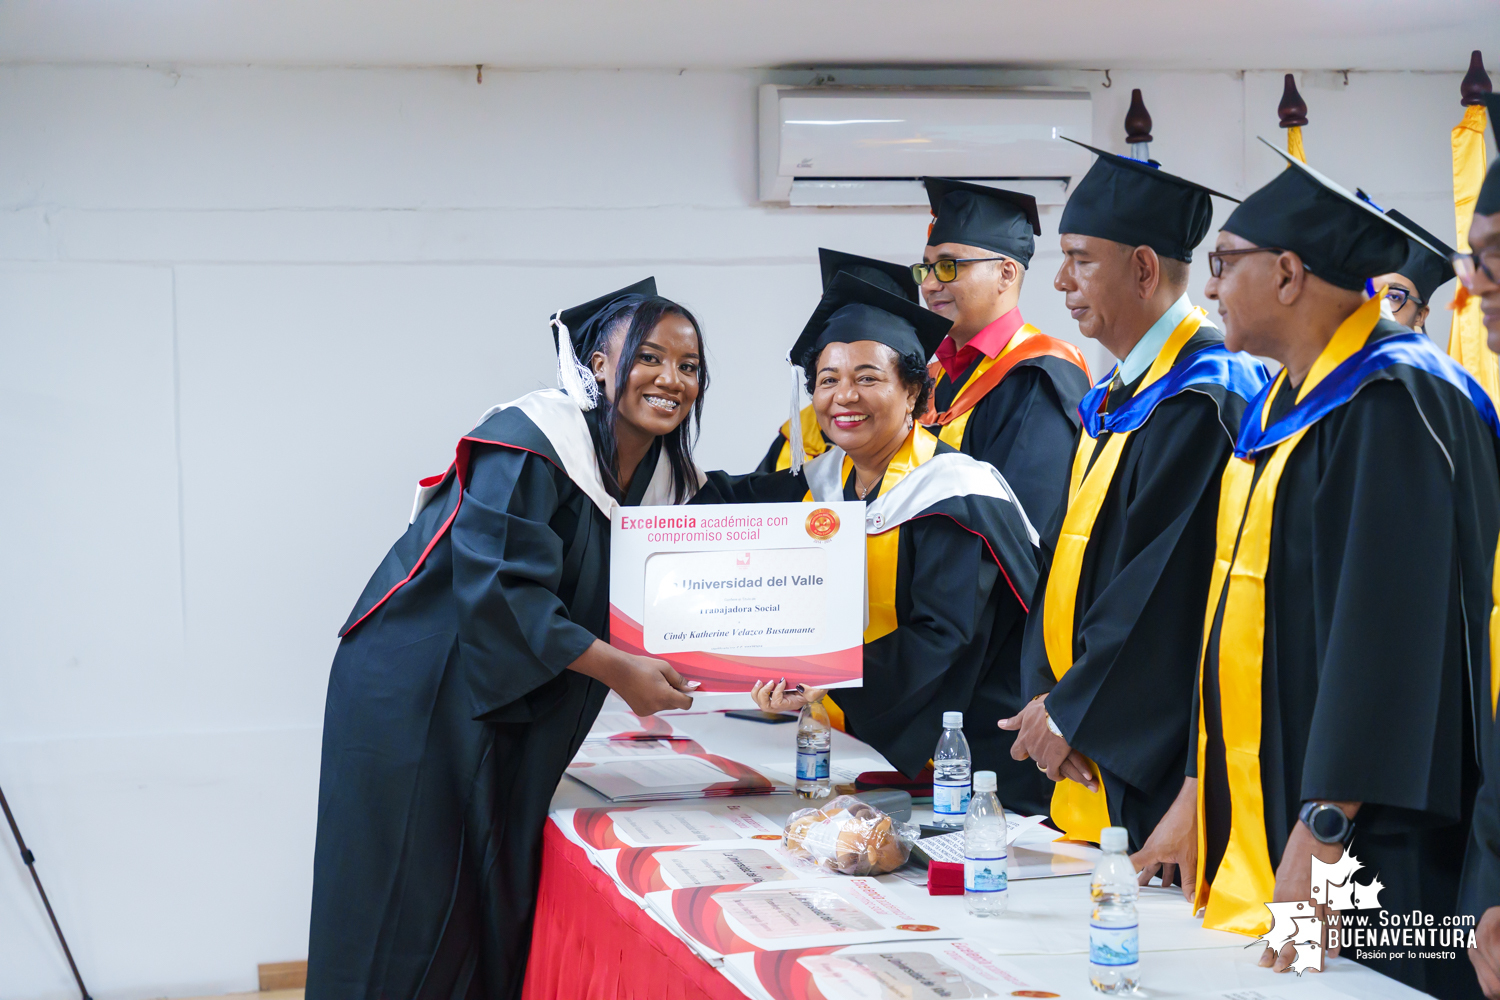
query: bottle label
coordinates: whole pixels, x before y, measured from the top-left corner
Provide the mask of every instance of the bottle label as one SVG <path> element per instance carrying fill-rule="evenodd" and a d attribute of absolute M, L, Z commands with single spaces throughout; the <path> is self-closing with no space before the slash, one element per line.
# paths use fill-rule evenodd
<path fill-rule="evenodd" d="M 1091 923 L 1090 936 L 1090 963 L 1097 966 L 1114 967 L 1136 965 L 1139 960 L 1138 935 L 1138 924 L 1121 927 L 1104 927 Z"/>
<path fill-rule="evenodd" d="M 830 752 L 826 750 L 818 751 L 802 751 L 797 751 L 796 774 L 797 779 L 802 781 L 819 780 L 828 778 L 830 773 L 829 766 Z"/>
<path fill-rule="evenodd" d="M 936 815 L 949 817 L 962 816 L 967 813 L 971 792 L 971 782 L 953 782 L 933 781 L 933 810 Z"/>
<path fill-rule="evenodd" d="M 981 858 L 965 856 L 964 863 L 964 887 L 966 892 L 990 893 L 1005 892 L 1008 887 L 1007 855 L 1002 853 L 995 857 L 985 857 Z"/>

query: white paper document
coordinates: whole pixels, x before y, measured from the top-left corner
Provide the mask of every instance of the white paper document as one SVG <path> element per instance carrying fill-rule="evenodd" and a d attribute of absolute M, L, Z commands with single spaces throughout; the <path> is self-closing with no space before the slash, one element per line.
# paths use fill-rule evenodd
<path fill-rule="evenodd" d="M 663 800 L 740 795 L 767 794 L 792 791 L 791 783 L 762 773 L 753 768 L 720 758 L 685 754 L 644 758 L 600 761 L 576 761 L 568 766 L 566 773 L 613 801 Z"/>
<path fill-rule="evenodd" d="M 826 551 L 818 546 L 745 552 L 704 551 L 655 553 L 646 560 L 643 628 L 646 651 L 655 654 L 688 650 L 754 653 L 786 646 L 825 646 L 828 642 L 827 592 L 829 580 Z"/>
<path fill-rule="evenodd" d="M 691 807 L 671 806 L 638 808 L 596 807 L 557 810 L 551 816 L 568 838 L 592 853 L 608 849 L 682 845 L 736 846 L 747 840 L 781 841 L 781 824 L 767 818 L 745 804 L 705 803 Z"/>
<path fill-rule="evenodd" d="M 797 950 L 769 953 L 740 953 L 727 956 L 723 969 L 733 981 L 752 996 L 780 1000 L 948 1000 L 971 998 L 1060 995 L 1041 983 L 1034 983 L 984 948 L 967 940 L 847 946 L 825 954 L 810 954 Z"/>
<path fill-rule="evenodd" d="M 701 683 L 697 696 L 706 705 L 727 697 L 737 701 L 758 680 L 777 676 L 815 688 L 861 686 L 863 673 L 863 632 L 865 625 L 865 507 L 861 503 L 837 501 L 824 504 L 783 503 L 708 505 L 674 508 L 621 508 L 611 520 L 609 642 L 618 649 L 666 659 L 684 678 Z"/>
<path fill-rule="evenodd" d="M 596 852 L 595 859 L 598 866 L 612 877 L 622 894 L 642 904 L 646 895 L 653 891 L 723 885 L 760 885 L 772 882 L 794 882 L 839 877 L 788 853 L 774 834 L 759 840 L 747 840 L 737 845 L 717 847 L 684 847 L 674 846 L 635 848 Z"/>
<path fill-rule="evenodd" d="M 929 940 L 956 936 L 956 932 L 914 915 L 892 898 L 886 886 L 871 878 L 838 877 L 789 886 L 777 881 L 750 887 L 702 887 L 654 892 L 647 895 L 647 905 L 668 922 L 672 929 L 704 957 L 715 962 L 730 952 L 776 950 L 888 941 Z"/>
<path fill-rule="evenodd" d="M 668 758 L 683 754 L 704 754 L 704 749 L 697 741 L 677 739 L 612 740 L 585 741 L 572 763 L 648 759 L 662 757 Z"/>

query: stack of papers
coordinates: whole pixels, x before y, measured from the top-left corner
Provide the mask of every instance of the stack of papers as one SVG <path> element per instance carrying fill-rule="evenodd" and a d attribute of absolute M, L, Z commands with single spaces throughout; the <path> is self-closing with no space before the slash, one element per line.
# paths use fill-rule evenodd
<path fill-rule="evenodd" d="M 740 953 L 727 956 L 721 971 L 746 993 L 758 1000 L 888 1000 L 893 997 L 929 1000 L 963 997 L 1058 996 L 1054 991 L 1040 989 L 983 947 L 964 941 L 928 941 L 821 948 Z"/>
<path fill-rule="evenodd" d="M 639 757 L 604 761 L 574 760 L 565 773 L 614 802 L 707 798 L 792 792 L 793 786 L 785 776 L 770 776 L 750 766 L 702 752 L 668 752 Z"/>
<path fill-rule="evenodd" d="M 646 894 L 647 908 L 710 963 L 719 964 L 728 954 L 899 941 L 922 941 L 959 937 L 958 927 L 940 925 L 897 898 L 875 879 L 864 877 L 836 877 L 790 886 L 773 883 L 729 885 L 667 890 Z"/>
<path fill-rule="evenodd" d="M 669 719 L 658 716 L 640 717 L 629 711 L 621 700 L 616 706 L 607 701 L 585 738 L 587 742 L 615 740 L 646 740 L 683 738 Z"/>
<path fill-rule="evenodd" d="M 600 807 L 557 810 L 550 815 L 566 837 L 586 850 L 593 860 L 600 851 L 615 849 L 678 846 L 734 846 L 747 841 L 780 842 L 782 827 L 745 804 L 705 804 L 688 807 Z"/>

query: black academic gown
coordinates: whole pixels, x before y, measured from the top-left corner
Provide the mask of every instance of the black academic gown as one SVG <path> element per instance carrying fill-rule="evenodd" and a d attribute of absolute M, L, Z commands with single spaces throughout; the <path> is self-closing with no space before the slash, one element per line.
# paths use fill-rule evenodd
<path fill-rule="evenodd" d="M 925 769 L 941 736 L 943 711 L 963 711 L 974 770 L 995 770 L 1000 800 L 1007 809 L 1028 815 L 1045 813 L 1051 784 L 1029 761 L 1013 761 L 1009 750 L 1016 734 L 998 729 L 994 722 L 1017 712 L 1022 705 L 1018 667 L 1026 610 L 1019 595 L 1029 590 L 1036 574 L 1029 540 L 1013 505 L 984 497 L 947 499 L 900 526 L 895 595 L 897 629 L 864 645 L 864 687 L 835 690 L 831 695 L 844 713 L 846 732 L 871 745 L 908 777 Z M 787 472 L 733 477 L 714 472 L 694 503 L 801 501 L 809 490 L 804 475 Z M 1011 553 L 1017 564 L 1002 569 L 990 552 Z M 852 471 L 844 486 L 844 500 L 857 500 Z M 879 498 L 879 483 L 864 500 L 868 504 Z M 938 443 L 936 455 L 954 451 L 949 445 Z"/>
<path fill-rule="evenodd" d="M 307 982 L 307 1000 L 494 1000 L 521 995 L 539 873 L 541 836 L 552 794 L 600 709 L 608 688 L 566 668 L 607 631 L 609 520 L 566 474 L 549 440 L 514 406 L 490 417 L 467 436 L 443 485 L 385 557 L 351 614 L 330 675 L 324 729 Z M 659 444 L 633 476 L 628 502 L 638 502 L 655 467 Z"/>
<path fill-rule="evenodd" d="M 1047 657 L 1043 627 L 1046 576 L 1038 585 L 1021 660 L 1025 701 L 1046 692 L 1048 712 L 1071 746 L 1098 764 L 1110 806 L 1111 821 L 1128 829 L 1131 849 L 1138 851 L 1180 791 L 1192 733 L 1191 701 L 1197 675 L 1203 619 L 1214 555 L 1219 478 L 1231 453 L 1246 401 L 1218 384 L 1198 384 L 1163 401 L 1127 441 L 1084 553 L 1075 608 L 1075 661 L 1061 681 L 1055 679 Z M 1197 351 L 1224 342 L 1219 331 L 1205 327 L 1186 342 L 1175 364 L 1185 364 Z M 1145 376 L 1111 392 L 1105 406 L 1111 412 L 1130 398 Z M 1048 554 L 1056 543 L 1063 513 L 1060 509 L 1044 535 Z M 1091 457 L 1097 459 L 1110 435 L 1104 432 Z"/>
<path fill-rule="evenodd" d="M 1481 742 L 1481 766 L 1485 779 L 1474 803 L 1470 836 L 1460 880 L 1460 899 L 1458 912 L 1471 915 L 1476 923 L 1490 907 L 1500 907 L 1500 741 L 1496 737 L 1494 724 L 1481 727 L 1484 732 Z M 1478 687 L 1482 695 L 1489 690 L 1485 684 Z M 1481 721 L 1489 709 L 1481 706 Z"/>
<path fill-rule="evenodd" d="M 1362 801 L 1350 849 L 1365 867 L 1358 880 L 1377 874 L 1384 887 L 1378 899 L 1388 913 L 1454 914 L 1478 771 L 1475 759 L 1476 706 L 1487 706 L 1488 692 L 1481 692 L 1495 538 L 1500 530 L 1500 482 L 1493 434 L 1456 387 L 1426 372 L 1399 364 L 1371 376 L 1352 399 L 1314 424 L 1288 458 L 1275 497 L 1267 581 L 1260 762 L 1267 842 L 1274 871 L 1305 800 Z M 1222 598 L 1210 631 L 1202 693 L 1208 744 L 1204 782 L 1206 842 L 1205 874 L 1211 881 L 1224 854 L 1231 826 L 1218 688 L 1218 641 L 1223 611 Z M 1461 951 L 1456 959 L 1369 960 L 1363 963 L 1411 986 L 1444 998 L 1479 996 L 1474 973 Z M 1297 390 L 1282 383 L 1268 418 L 1273 422 L 1291 406 Z M 1382 319 L 1369 339 L 1408 331 Z M 1274 449 L 1256 456 L 1257 480 Z"/>
<path fill-rule="evenodd" d="M 1079 430 L 1078 404 L 1091 387 L 1086 373 L 1075 364 L 1056 356 L 1045 355 L 1019 361 L 1003 379 L 974 405 L 963 433 L 960 450 L 999 469 L 1039 532 L 1050 523 L 1065 500 L 1074 447 Z M 947 410 L 985 356 L 980 354 L 956 382 L 943 373 L 934 387 L 934 409 L 940 413 Z"/>

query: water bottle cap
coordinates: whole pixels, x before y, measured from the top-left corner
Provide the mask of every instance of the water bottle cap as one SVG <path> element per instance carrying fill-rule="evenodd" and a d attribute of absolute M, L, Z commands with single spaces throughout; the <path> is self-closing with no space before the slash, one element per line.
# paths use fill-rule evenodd
<path fill-rule="evenodd" d="M 1128 844 L 1127 830 L 1123 827 L 1106 827 L 1101 832 L 1100 846 L 1103 851 L 1114 853 L 1123 853 L 1127 850 Z"/>
<path fill-rule="evenodd" d="M 945 711 L 943 714 L 943 726 L 946 728 L 957 728 L 961 729 L 963 726 L 963 713 L 960 711 Z"/>
<path fill-rule="evenodd" d="M 972 780 L 974 792 L 995 792 L 997 788 L 996 772 L 990 771 L 979 771 L 974 773 Z"/>

